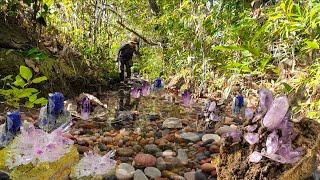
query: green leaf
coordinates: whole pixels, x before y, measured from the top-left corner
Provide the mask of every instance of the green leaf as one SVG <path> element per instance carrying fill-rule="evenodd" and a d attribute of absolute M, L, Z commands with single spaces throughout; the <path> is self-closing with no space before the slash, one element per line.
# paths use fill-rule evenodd
<path fill-rule="evenodd" d="M 46 105 L 48 102 L 48 100 L 44 98 L 40 98 L 36 100 L 32 103 L 37 104 Z"/>
<path fill-rule="evenodd" d="M 286 91 L 288 93 L 292 91 L 293 89 L 290 85 L 286 83 L 282 83 L 284 86 L 285 93 Z"/>
<path fill-rule="evenodd" d="M 47 77 L 45 76 L 41 76 L 43 77 L 39 77 L 32 80 L 32 83 L 37 83 L 35 84 L 42 82 L 42 81 L 46 81 L 47 79 Z"/>
<path fill-rule="evenodd" d="M 318 45 L 317 41 L 306 41 L 307 47 L 310 49 L 319 49 L 319 43 Z"/>
<path fill-rule="evenodd" d="M 9 80 L 13 80 L 12 77 L 14 75 L 9 75 L 1 79 L 3 81 Z"/>
<path fill-rule="evenodd" d="M 29 108 L 33 108 L 34 107 L 34 103 L 29 101 L 28 100 L 25 104 L 26 107 Z"/>
<path fill-rule="evenodd" d="M 30 96 L 29 97 L 29 101 L 31 102 L 35 102 L 33 101 L 37 100 L 37 95 L 40 93 L 35 93 L 37 94 L 34 94 Z"/>
<path fill-rule="evenodd" d="M 31 96 L 33 93 L 37 93 L 39 91 L 37 89 L 31 88 L 25 88 L 27 89 L 23 89 L 19 90 L 19 93 L 17 93 L 17 97 L 19 98 L 23 98 Z"/>
<path fill-rule="evenodd" d="M 20 74 L 24 79 L 29 81 L 31 79 L 33 75 L 31 69 L 25 66 L 20 66 Z"/>
<path fill-rule="evenodd" d="M 15 82 L 12 83 L 16 86 L 24 87 L 26 84 L 26 82 L 22 79 L 20 75 L 17 75 L 15 79 Z"/>

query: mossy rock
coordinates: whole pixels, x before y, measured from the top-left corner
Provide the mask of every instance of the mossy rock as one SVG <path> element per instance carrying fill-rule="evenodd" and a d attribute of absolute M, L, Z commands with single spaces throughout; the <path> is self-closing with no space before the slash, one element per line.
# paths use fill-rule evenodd
<path fill-rule="evenodd" d="M 69 175 L 71 172 L 71 167 L 79 161 L 79 154 L 75 146 L 71 146 L 70 151 L 58 160 L 59 161 L 51 162 L 41 163 L 35 166 L 31 164 L 23 165 L 14 168 L 10 170 L 5 166 L 5 161 L 8 156 L 9 150 L 10 150 L 10 146 L 8 146 L 8 147 L 0 151 L 0 170 L 4 170 L 10 172 L 10 178 L 13 180 L 21 180 L 25 179 L 32 180 L 47 180 L 51 179 L 58 180 L 67 179 Z"/>

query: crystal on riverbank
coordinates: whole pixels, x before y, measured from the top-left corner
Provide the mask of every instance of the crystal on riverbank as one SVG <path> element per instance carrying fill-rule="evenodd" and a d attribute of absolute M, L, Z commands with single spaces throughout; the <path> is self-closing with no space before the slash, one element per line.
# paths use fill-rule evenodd
<path fill-rule="evenodd" d="M 25 127 L 21 128 L 21 133 L 10 146 L 10 152 L 6 160 L 6 166 L 10 169 L 21 165 L 25 165 L 31 163 L 34 165 L 45 162 L 52 162 L 56 161 L 64 155 L 70 151 L 70 147 L 73 143 L 73 141 L 63 136 L 64 127 L 61 127 L 55 130 L 51 133 L 47 133 L 41 129 L 37 129 L 31 124 L 26 124 Z"/>
<path fill-rule="evenodd" d="M 81 106 L 81 115 L 82 119 L 86 120 L 90 118 L 89 117 L 91 110 L 90 99 L 86 96 L 82 99 Z"/>
<path fill-rule="evenodd" d="M 115 170 L 116 162 L 115 160 L 111 159 L 114 155 L 115 154 L 111 151 L 105 155 L 101 157 L 100 155 L 92 153 L 93 152 L 85 153 L 84 156 L 75 167 L 73 167 L 71 175 L 71 178 L 75 178 L 78 179 L 84 177 L 85 177 L 107 176 L 113 174 Z"/>
<path fill-rule="evenodd" d="M 47 132 L 51 132 L 55 129 L 64 124 L 68 124 L 71 120 L 71 115 L 69 112 L 64 110 L 64 97 L 62 93 L 56 92 L 54 93 L 50 93 L 48 98 L 49 100 L 48 104 L 40 109 L 39 119 L 40 119 L 39 123 L 39 127 L 45 131 Z"/>
<path fill-rule="evenodd" d="M 19 112 L 8 112 L 6 122 L 2 125 L 0 127 L 0 147 L 3 147 L 10 143 L 18 133 L 20 131 L 21 121 L 21 117 Z"/>

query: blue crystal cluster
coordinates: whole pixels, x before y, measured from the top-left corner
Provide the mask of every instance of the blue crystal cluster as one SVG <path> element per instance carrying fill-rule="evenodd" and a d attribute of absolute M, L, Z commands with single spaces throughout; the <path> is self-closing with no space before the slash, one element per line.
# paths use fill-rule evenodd
<path fill-rule="evenodd" d="M 70 121 L 71 117 L 70 113 L 64 110 L 64 98 L 63 94 L 59 92 L 54 92 L 56 93 L 50 93 L 48 99 L 48 103 L 45 107 L 41 108 L 39 118 L 40 118 L 39 127 L 44 130 L 48 132 L 50 132 L 65 123 L 67 123 Z"/>
<path fill-rule="evenodd" d="M 0 128 L 0 147 L 3 147 L 12 141 L 16 135 L 20 132 L 21 121 L 21 117 L 19 112 L 8 112 L 7 114 L 7 118 L 5 124 L 3 124 Z"/>

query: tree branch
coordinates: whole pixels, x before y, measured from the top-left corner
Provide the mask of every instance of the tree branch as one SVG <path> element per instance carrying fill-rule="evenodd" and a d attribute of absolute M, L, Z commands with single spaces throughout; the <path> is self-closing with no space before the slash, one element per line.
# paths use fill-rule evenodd
<path fill-rule="evenodd" d="M 156 43 L 148 40 L 143 36 L 141 35 L 137 32 L 123 24 L 122 22 L 118 21 L 116 22 L 121 26 L 134 34 L 144 41 L 146 43 L 152 45 L 159 45 L 159 43 Z"/>

